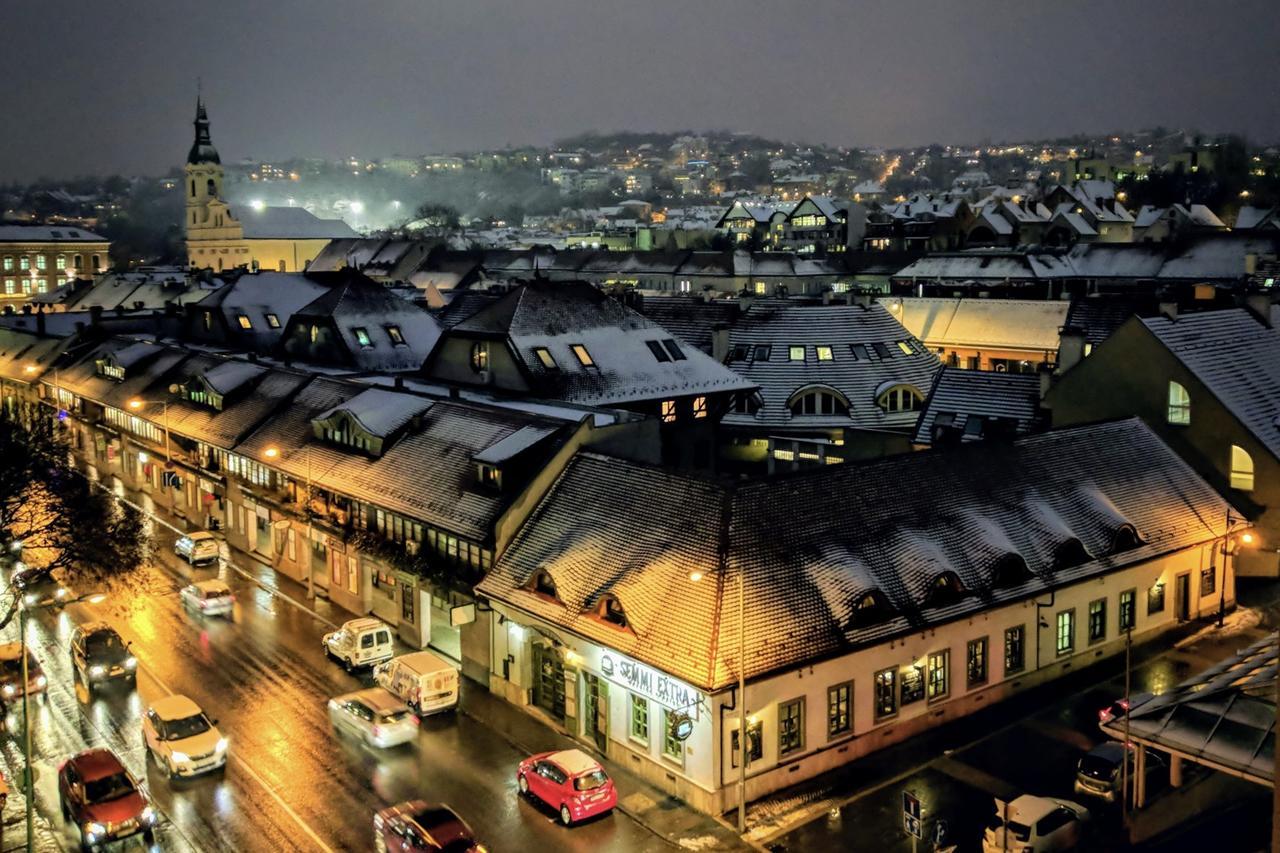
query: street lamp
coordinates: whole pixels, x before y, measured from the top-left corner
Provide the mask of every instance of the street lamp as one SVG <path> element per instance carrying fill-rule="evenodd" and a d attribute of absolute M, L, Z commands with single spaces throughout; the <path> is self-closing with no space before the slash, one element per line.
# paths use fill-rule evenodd
<path fill-rule="evenodd" d="M 313 528 L 310 502 L 312 495 L 312 458 L 311 445 L 307 443 L 304 447 L 306 454 L 306 485 L 305 500 L 303 507 L 306 518 L 306 547 L 305 572 L 306 596 L 308 600 L 314 599 L 313 574 L 313 560 L 314 550 L 312 542 Z M 263 450 L 263 456 L 269 460 L 276 460 L 282 455 L 279 447 L 270 446 Z"/>
<path fill-rule="evenodd" d="M 746 796 L 745 789 L 748 748 L 748 738 L 745 687 L 745 569 L 740 566 L 738 572 L 738 686 L 736 702 L 738 706 L 738 763 L 739 767 L 738 790 L 737 828 L 740 835 L 746 833 Z M 692 569 L 688 575 L 690 582 L 698 583 L 704 576 L 699 569 Z"/>
<path fill-rule="evenodd" d="M 24 759 L 23 781 L 26 803 L 26 851 L 32 853 L 34 836 L 34 788 L 31 767 L 32 744 L 29 711 L 29 681 L 27 635 L 27 614 L 29 609 L 24 600 L 19 598 L 18 614 L 19 618 L 22 690 L 22 705 L 24 748 Z M 59 600 L 47 605 L 36 605 L 36 609 L 61 609 L 76 603 L 99 603 L 107 597 L 101 593 L 89 593 L 65 600 Z"/>
<path fill-rule="evenodd" d="M 1221 548 L 1223 556 L 1223 563 L 1222 580 L 1219 598 L 1219 608 L 1217 622 L 1217 627 L 1223 627 L 1225 615 L 1225 597 L 1227 592 L 1228 568 L 1228 563 L 1233 553 L 1231 546 L 1231 536 L 1237 529 L 1252 527 L 1252 523 L 1246 519 L 1234 516 L 1228 507 L 1226 519 L 1226 529 L 1223 535 Z M 1246 546 L 1254 544 L 1255 538 L 1253 534 L 1246 529 L 1239 537 L 1240 544 Z"/>
<path fill-rule="evenodd" d="M 172 469 L 172 463 L 169 424 L 167 410 L 168 412 L 168 404 L 167 400 L 144 400 L 140 398 L 132 398 L 127 403 L 128 408 L 135 411 L 140 410 L 144 405 L 153 404 L 158 404 L 162 406 L 162 413 L 165 437 L 165 443 L 166 469 Z"/>

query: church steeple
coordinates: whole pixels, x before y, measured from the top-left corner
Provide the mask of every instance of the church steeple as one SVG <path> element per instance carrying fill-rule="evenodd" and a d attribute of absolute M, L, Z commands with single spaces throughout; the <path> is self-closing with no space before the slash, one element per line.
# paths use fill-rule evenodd
<path fill-rule="evenodd" d="M 194 121 L 195 133 L 194 143 L 189 152 L 187 160 L 188 164 L 196 164 L 207 163 L 220 164 L 220 159 L 218 153 L 212 144 L 209 129 L 210 123 L 203 103 L 198 95 L 196 117 Z"/>

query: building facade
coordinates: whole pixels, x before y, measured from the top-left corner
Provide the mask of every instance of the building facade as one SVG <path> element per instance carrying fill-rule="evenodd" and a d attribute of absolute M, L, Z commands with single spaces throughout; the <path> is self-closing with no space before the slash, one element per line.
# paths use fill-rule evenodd
<path fill-rule="evenodd" d="M 96 233 L 72 226 L 0 225 L 0 304 L 18 305 L 28 301 L 35 295 L 50 293 L 79 279 L 89 278 L 106 271 L 109 265 L 110 242 Z"/>

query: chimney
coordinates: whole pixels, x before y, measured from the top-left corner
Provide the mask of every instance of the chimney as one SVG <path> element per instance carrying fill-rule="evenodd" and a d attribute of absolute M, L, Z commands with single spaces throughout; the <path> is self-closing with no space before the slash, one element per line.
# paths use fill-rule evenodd
<path fill-rule="evenodd" d="M 1175 296 L 1169 291 L 1165 290 L 1158 293 L 1158 314 L 1176 322 L 1178 314 L 1178 303 Z"/>
<path fill-rule="evenodd" d="M 846 304 L 851 305 L 856 305 L 869 310 L 873 303 L 873 295 L 870 291 L 863 289 L 852 289 L 846 293 Z"/>
<path fill-rule="evenodd" d="M 739 314 L 745 313 L 751 306 L 754 300 L 754 296 L 745 287 L 739 292 L 738 299 Z"/>
<path fill-rule="evenodd" d="M 46 331 L 46 320 L 44 312 L 41 310 L 36 311 L 36 330 L 39 335 L 44 335 Z"/>
<path fill-rule="evenodd" d="M 89 309 L 90 319 L 90 326 L 97 326 L 101 324 L 103 309 L 101 305 L 91 305 Z"/>
<path fill-rule="evenodd" d="M 1057 363 L 1057 374 L 1064 374 L 1082 361 L 1085 356 L 1085 332 L 1082 328 L 1074 326 L 1062 326 L 1060 330 L 1060 344 Z"/>
<path fill-rule="evenodd" d="M 833 294 L 832 290 L 828 288 L 822 292 L 822 302 L 823 306 L 832 304 Z"/>
<path fill-rule="evenodd" d="M 393 382 L 393 387 L 396 389 L 404 389 L 404 379 L 403 375 L 395 375 Z"/>
<path fill-rule="evenodd" d="M 711 355 L 717 362 L 724 363 L 728 357 L 730 346 L 730 327 L 726 324 L 716 324 L 712 329 L 712 350 Z"/>

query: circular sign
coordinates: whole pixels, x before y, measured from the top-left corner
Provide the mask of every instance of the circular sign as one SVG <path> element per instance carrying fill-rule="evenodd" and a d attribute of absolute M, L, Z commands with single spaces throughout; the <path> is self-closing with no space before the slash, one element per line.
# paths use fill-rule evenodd
<path fill-rule="evenodd" d="M 688 739 L 692 735 L 694 724 L 692 719 L 686 714 L 682 712 L 676 712 L 669 715 L 671 734 L 674 739 L 682 742 Z"/>

